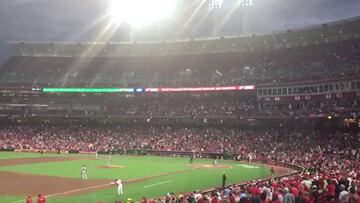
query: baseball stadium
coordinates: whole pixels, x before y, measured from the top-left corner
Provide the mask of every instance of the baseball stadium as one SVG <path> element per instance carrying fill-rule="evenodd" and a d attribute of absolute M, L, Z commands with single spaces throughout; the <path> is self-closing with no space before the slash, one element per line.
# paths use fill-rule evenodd
<path fill-rule="evenodd" d="M 133 0 L 51 0 L 13 0 L 0 2 L 0 183 L 0 203 L 251 203 L 360 203 L 360 1 L 315 0 L 307 3 L 290 0 Z"/>

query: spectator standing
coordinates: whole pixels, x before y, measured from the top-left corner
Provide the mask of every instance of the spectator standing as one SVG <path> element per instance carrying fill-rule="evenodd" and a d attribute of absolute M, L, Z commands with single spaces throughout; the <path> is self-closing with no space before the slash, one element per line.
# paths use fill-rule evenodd
<path fill-rule="evenodd" d="M 45 203 L 46 201 L 46 199 L 41 195 L 43 194 L 38 194 L 37 201 L 37 203 Z"/>
<path fill-rule="evenodd" d="M 25 203 L 32 203 L 32 197 L 30 196 L 29 195 L 26 199 Z"/>
<path fill-rule="evenodd" d="M 293 194 L 289 192 L 289 189 L 287 188 L 285 188 L 285 194 L 283 198 L 283 202 L 286 203 L 295 203 L 295 198 Z"/>

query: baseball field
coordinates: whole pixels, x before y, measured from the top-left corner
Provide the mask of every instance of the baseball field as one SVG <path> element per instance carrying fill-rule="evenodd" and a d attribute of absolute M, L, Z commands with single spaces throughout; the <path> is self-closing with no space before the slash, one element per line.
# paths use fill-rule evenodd
<path fill-rule="evenodd" d="M 244 182 L 250 180 L 268 177 L 270 173 L 267 165 L 221 160 L 215 166 L 210 159 L 195 159 L 193 163 L 189 164 L 189 158 L 174 157 L 128 156 L 112 155 L 111 165 L 107 165 L 107 155 L 100 155 L 96 160 L 95 155 L 81 155 L 21 153 L 0 152 L 0 202 L 20 203 L 25 201 L 26 196 L 31 195 L 34 200 L 36 195 L 40 193 L 45 195 L 48 203 L 62 203 L 66 202 L 79 203 L 97 202 L 100 198 L 104 202 L 113 202 L 117 199 L 122 201 L 128 198 L 138 200 L 143 196 L 150 198 L 162 196 L 169 192 L 187 192 L 197 190 L 203 190 L 221 186 L 222 181 L 221 176 L 224 171 L 227 176 L 227 184 Z M 112 183 L 116 179 L 122 179 L 124 194 L 118 198 L 116 191 L 116 186 Z M 85 164 L 87 169 L 88 180 L 81 180 L 81 168 Z M 286 168 L 277 168 L 276 173 L 288 173 Z"/>

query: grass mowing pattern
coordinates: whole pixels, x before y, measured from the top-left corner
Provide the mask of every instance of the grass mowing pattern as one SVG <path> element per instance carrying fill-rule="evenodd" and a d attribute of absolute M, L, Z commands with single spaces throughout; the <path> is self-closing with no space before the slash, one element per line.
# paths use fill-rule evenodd
<path fill-rule="evenodd" d="M 168 192 L 178 192 L 191 191 L 199 189 L 206 189 L 219 186 L 221 185 L 221 175 L 224 170 L 228 178 L 227 182 L 230 184 L 264 177 L 269 175 L 269 171 L 266 167 L 260 166 L 257 168 L 252 168 L 244 167 L 237 162 L 229 161 L 219 161 L 219 164 L 226 164 L 232 166 L 232 168 L 226 169 L 193 169 L 187 165 L 189 158 L 168 157 L 118 156 L 113 156 L 112 164 L 127 166 L 124 168 L 117 168 L 109 169 L 97 168 L 97 165 L 106 165 L 106 156 L 99 156 L 99 160 L 81 160 L 23 165 L 0 167 L 0 170 L 14 171 L 15 172 L 78 178 L 82 164 L 86 164 L 88 168 L 88 175 L 90 179 L 97 179 L 97 178 L 113 180 L 115 178 L 126 180 L 176 171 L 184 171 L 178 174 L 165 175 L 148 179 L 141 182 L 137 182 L 124 185 L 124 195 L 119 199 L 124 200 L 129 197 L 138 200 L 143 196 L 150 197 L 164 196 Z M 54 203 L 72 202 L 76 203 L 95 202 L 100 199 L 104 202 L 113 202 L 117 198 L 115 185 L 113 188 L 100 190 L 73 197 L 49 197 L 47 202 Z M 24 199 L 25 193 L 23 197 L 0 197 L 0 202 L 7 202 L 15 200 Z M 194 163 L 210 164 L 212 160 L 196 159 Z M 5 156 L 13 158 L 19 155 L 4 154 L 0 153 L 1 159 Z"/>

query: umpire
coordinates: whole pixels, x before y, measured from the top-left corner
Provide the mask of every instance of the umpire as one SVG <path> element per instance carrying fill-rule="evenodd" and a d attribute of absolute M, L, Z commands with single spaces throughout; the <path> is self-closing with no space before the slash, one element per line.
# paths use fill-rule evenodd
<path fill-rule="evenodd" d="M 222 188 L 225 188 L 226 182 L 227 177 L 226 176 L 225 172 L 223 172 L 222 177 Z"/>

